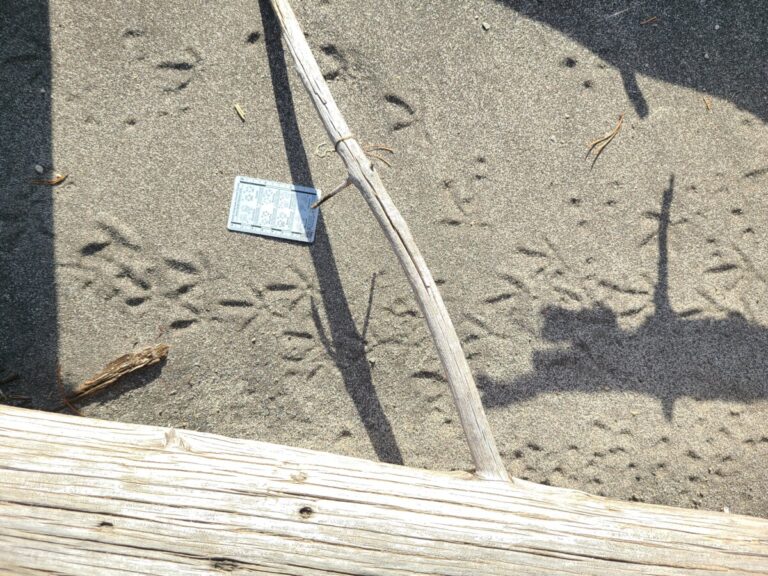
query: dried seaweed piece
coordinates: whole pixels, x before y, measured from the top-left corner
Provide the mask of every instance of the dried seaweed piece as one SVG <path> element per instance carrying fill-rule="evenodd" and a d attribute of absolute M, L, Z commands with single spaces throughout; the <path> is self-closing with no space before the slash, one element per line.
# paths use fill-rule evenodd
<path fill-rule="evenodd" d="M 587 157 L 594 152 L 594 157 L 591 166 L 593 166 L 604 150 L 616 136 L 622 127 L 624 114 L 622 113 L 619 117 L 618 122 L 614 129 L 603 136 L 595 140 L 589 144 L 589 149 L 587 153 Z"/>
<path fill-rule="evenodd" d="M 101 371 L 88 380 L 77 386 L 72 393 L 65 399 L 69 401 L 76 401 L 108 387 L 122 377 L 139 369 L 156 364 L 166 358 L 170 347 L 164 344 L 149 346 L 137 352 L 126 354 L 112 361 Z"/>

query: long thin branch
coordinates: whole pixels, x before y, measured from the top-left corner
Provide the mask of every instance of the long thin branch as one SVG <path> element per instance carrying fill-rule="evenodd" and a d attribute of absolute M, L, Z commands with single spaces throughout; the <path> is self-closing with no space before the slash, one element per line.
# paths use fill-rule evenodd
<path fill-rule="evenodd" d="M 484 411 L 479 394 L 456 333 L 438 289 L 406 223 L 390 198 L 374 166 L 350 131 L 332 96 L 296 18 L 287 0 L 271 0 L 271 4 L 282 27 L 284 38 L 295 62 L 298 73 L 320 117 L 333 144 L 346 166 L 350 179 L 361 192 L 395 252 L 412 287 L 421 310 L 425 317 L 447 377 L 476 468 L 477 476 L 484 479 L 510 480 L 499 454 Z"/>

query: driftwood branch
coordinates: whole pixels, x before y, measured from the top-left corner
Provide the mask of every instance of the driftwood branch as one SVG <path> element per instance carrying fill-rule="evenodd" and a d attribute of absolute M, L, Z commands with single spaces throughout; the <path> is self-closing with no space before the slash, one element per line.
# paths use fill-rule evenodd
<path fill-rule="evenodd" d="M 373 164 L 350 131 L 332 96 L 289 3 L 285 0 L 270 0 L 282 28 L 284 39 L 295 62 L 298 73 L 318 113 L 335 148 L 346 166 L 350 179 L 361 192 L 390 243 L 406 274 L 428 326 L 447 377 L 476 468 L 478 476 L 485 479 L 508 480 L 508 475 L 497 449 L 472 375 L 463 353 L 460 343 L 439 291 L 405 221 L 391 200 Z"/>
<path fill-rule="evenodd" d="M 0 406 L 0 575 L 70 575 L 74 576 L 243 574 L 400 576 L 416 574 L 479 576 L 642 575 L 699 576 L 768 574 L 768 520 L 742 516 L 624 502 L 523 482 L 482 482 L 471 478 L 190 431 L 111 422 Z"/>
<path fill-rule="evenodd" d="M 166 343 L 153 346 L 148 346 L 136 352 L 123 355 L 109 363 L 105 368 L 88 380 L 79 385 L 66 397 L 65 401 L 72 402 L 83 399 L 106 388 L 124 376 L 139 369 L 159 363 L 167 357 L 169 347 Z"/>

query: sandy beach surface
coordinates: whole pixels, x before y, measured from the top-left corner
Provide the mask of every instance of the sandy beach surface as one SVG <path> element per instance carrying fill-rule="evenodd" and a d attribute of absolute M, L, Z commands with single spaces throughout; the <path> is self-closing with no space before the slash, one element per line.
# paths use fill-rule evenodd
<path fill-rule="evenodd" d="M 408 222 L 441 290 L 476 378 L 504 461 L 512 476 L 622 499 L 768 516 L 768 195 L 768 9 L 763 2 L 602 2 L 294 0 L 294 8 L 342 112 L 359 140 L 394 148 L 391 169 L 379 163 L 385 185 Z M 80 406 L 87 417 L 192 429 L 434 469 L 469 469 L 472 463 L 432 342 L 400 267 L 360 195 L 349 188 L 322 207 L 316 241 L 311 246 L 230 232 L 226 227 L 234 177 L 241 175 L 332 189 L 346 177 L 340 159 L 319 146 L 328 139 L 282 45 L 276 22 L 264 2 L 9 0 L 0 5 L 0 386 L 1 402 L 45 409 L 60 405 L 55 368 L 69 390 L 121 355 L 158 342 L 171 345 L 167 362 L 130 376 Z M 586 157 L 589 143 L 612 130 L 623 114 L 621 129 L 595 162 Z M 55 188 L 31 183 L 58 173 L 69 177 Z"/>

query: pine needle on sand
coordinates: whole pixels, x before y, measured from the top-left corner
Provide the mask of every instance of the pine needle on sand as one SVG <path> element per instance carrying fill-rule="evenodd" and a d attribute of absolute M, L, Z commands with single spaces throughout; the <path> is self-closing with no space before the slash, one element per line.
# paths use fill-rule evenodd
<path fill-rule="evenodd" d="M 587 153 L 587 157 L 592 154 L 595 154 L 591 165 L 593 168 L 595 163 L 605 149 L 612 141 L 620 131 L 623 124 L 624 113 L 619 116 L 618 124 L 612 130 L 601 137 L 593 141 L 588 145 L 589 149 Z"/>

